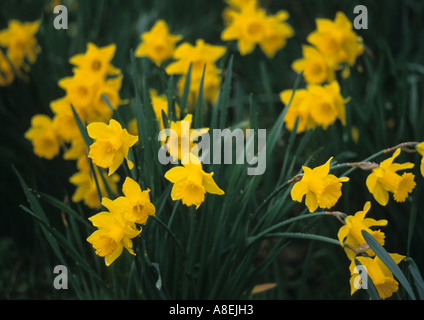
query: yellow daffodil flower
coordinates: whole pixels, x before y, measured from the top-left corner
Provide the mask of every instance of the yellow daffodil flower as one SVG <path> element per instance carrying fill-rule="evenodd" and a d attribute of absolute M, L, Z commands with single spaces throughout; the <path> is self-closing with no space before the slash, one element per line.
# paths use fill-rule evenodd
<path fill-rule="evenodd" d="M 124 160 L 126 158 L 129 169 L 132 169 L 133 163 L 128 158 L 128 154 L 129 148 L 133 146 L 138 141 L 138 137 L 129 134 L 126 129 L 122 129 L 121 125 L 116 120 L 111 119 L 108 125 L 104 123 L 98 122 L 90 123 L 87 127 L 88 135 L 96 141 L 90 146 L 89 156 L 97 166 L 104 168 L 109 168 L 109 175 L 113 174 L 118 168 Z"/>
<path fill-rule="evenodd" d="M 32 22 L 21 22 L 17 20 L 10 20 L 8 24 L 8 28 L 0 31 L 0 46 L 7 48 L 7 57 L 12 64 L 14 69 L 18 70 L 22 68 L 27 70 L 29 67 L 24 60 L 26 60 L 31 64 L 35 63 L 37 56 L 41 49 L 35 37 L 40 25 L 40 20 Z"/>
<path fill-rule="evenodd" d="M 329 169 L 331 158 L 324 164 L 311 170 L 309 167 L 303 166 L 302 167 L 304 174 L 300 181 L 296 182 L 291 191 L 291 196 L 294 201 L 302 202 L 304 194 L 305 196 L 305 203 L 310 212 L 314 212 L 318 207 L 323 208 L 330 208 L 334 206 L 342 194 L 341 192 L 342 182 L 346 182 L 350 179 L 346 177 L 339 178 L 329 173 Z"/>
<path fill-rule="evenodd" d="M 37 156 L 42 157 L 48 159 L 52 159 L 59 153 L 60 149 L 60 143 L 52 121 L 48 116 L 39 114 L 32 117 L 31 122 L 31 127 L 27 130 L 24 137 L 32 141 L 34 152 Z"/>
<path fill-rule="evenodd" d="M 356 248 L 363 244 L 367 243 L 366 242 L 362 235 L 361 231 L 365 230 L 369 233 L 383 246 L 385 237 L 384 233 L 379 230 L 374 231 L 370 229 L 370 227 L 377 226 L 383 226 L 387 225 L 388 221 L 386 220 L 379 220 L 377 221 L 371 218 L 365 218 L 365 216 L 369 210 L 371 206 L 371 202 L 366 202 L 362 211 L 358 211 L 354 216 L 348 215 L 345 220 L 345 225 L 340 228 L 338 234 L 338 238 L 342 247 L 344 243 L 353 248 Z M 356 255 L 354 251 L 347 247 L 343 248 L 351 261 Z M 370 256 L 375 256 L 374 252 L 370 249 L 366 253 Z"/>
<path fill-rule="evenodd" d="M 150 215 L 155 215 L 155 206 L 151 203 L 149 195 L 150 189 L 142 191 L 138 183 L 131 178 L 127 177 L 123 185 L 122 189 L 124 196 L 119 197 L 114 201 L 117 207 L 119 207 L 124 213 L 125 218 L 129 221 L 134 222 L 140 224 L 145 224 L 147 220 Z"/>
<path fill-rule="evenodd" d="M 413 163 L 407 163 L 401 164 L 397 163 L 393 163 L 394 159 L 400 154 L 401 150 L 399 147 L 391 157 L 380 163 L 379 167 L 375 168 L 367 178 L 366 183 L 368 189 L 373 195 L 376 201 L 380 204 L 384 206 L 388 203 L 389 197 L 389 192 L 392 192 L 396 202 L 404 202 L 408 195 L 414 188 L 416 184 L 414 180 L 414 174 L 410 173 L 405 173 L 401 176 L 395 172 L 400 171 L 398 170 L 410 169 L 414 167 Z"/>
<path fill-rule="evenodd" d="M 346 125 L 345 112 L 345 104 L 349 99 L 343 99 L 340 93 L 340 88 L 337 81 L 334 81 L 324 86 L 316 85 L 309 85 L 307 89 L 310 95 L 311 100 L 310 103 L 310 114 L 314 122 L 325 130 L 339 118 L 343 125 Z"/>
<path fill-rule="evenodd" d="M 352 25 L 344 13 L 340 12 L 337 12 L 334 22 L 328 19 L 316 19 L 317 29 L 309 35 L 307 39 L 309 43 L 315 46 L 326 58 L 330 60 L 332 65 L 337 65 L 341 63 L 345 63 L 349 66 L 353 65 L 356 59 L 363 51 L 362 39 L 352 31 Z M 348 74 L 347 70 L 344 73 L 345 78 Z"/>
<path fill-rule="evenodd" d="M 7 58 L 0 49 L 0 86 L 5 86 L 9 85 L 14 81 L 15 77 L 12 66 L 11 65 Z"/>
<path fill-rule="evenodd" d="M 237 40 L 239 51 L 241 55 L 245 55 L 251 53 L 257 45 L 261 46 L 262 51 L 266 54 L 268 58 L 272 58 L 278 50 L 282 48 L 286 42 L 286 38 L 291 37 L 294 33 L 293 29 L 284 21 L 288 19 L 288 13 L 284 11 L 279 12 L 273 16 L 268 16 L 264 9 L 258 7 L 256 3 L 253 1 L 241 6 L 239 11 L 231 11 L 229 24 L 221 34 L 221 40 L 226 41 Z"/>
<path fill-rule="evenodd" d="M 303 53 L 303 57 L 293 62 L 292 65 L 293 70 L 299 73 L 303 71 L 303 75 L 307 83 L 314 84 L 321 84 L 325 82 L 332 82 L 335 77 L 335 67 L 330 64 L 322 53 L 314 47 L 307 45 L 303 45 L 302 48 Z"/>
<path fill-rule="evenodd" d="M 399 287 L 398 283 L 394 278 L 392 273 L 382 261 L 376 256 L 373 258 L 362 256 L 358 256 L 357 258 L 361 264 L 361 265 L 365 267 L 368 275 L 371 279 L 381 299 L 386 299 L 392 296 L 393 293 L 397 292 Z M 358 290 L 355 287 L 354 283 L 359 275 L 359 273 L 355 272 L 355 263 L 353 259 L 350 265 L 351 278 L 350 280 L 351 288 L 351 294 L 355 293 Z M 398 265 L 405 257 L 405 256 L 394 253 L 390 255 Z"/>
<path fill-rule="evenodd" d="M 194 153 L 192 154 L 197 155 L 198 150 L 195 141 L 198 137 L 205 133 L 210 129 L 206 128 L 196 129 L 191 129 L 192 119 L 192 114 L 187 114 L 183 120 L 175 122 L 173 121 L 170 122 L 170 127 L 171 133 L 166 143 L 166 147 L 169 153 L 174 161 L 178 159 L 181 161 L 185 154 Z"/>
<path fill-rule="evenodd" d="M 96 254 L 105 258 L 105 263 L 107 267 L 116 260 L 121 254 L 124 247 L 130 254 L 135 255 L 135 254 L 132 248 L 132 243 L 131 239 L 139 235 L 142 230 L 137 230 L 135 224 L 125 219 L 122 211 L 117 207 L 113 201 L 107 198 L 102 198 L 102 205 L 110 211 L 101 212 L 89 218 L 93 225 L 99 229 L 95 231 L 87 238 L 88 242 L 92 244 Z"/>
<path fill-rule="evenodd" d="M 184 166 L 178 166 L 171 169 L 165 173 L 165 178 L 174 184 L 170 194 L 173 201 L 182 199 L 182 203 L 188 206 L 195 205 L 197 209 L 204 201 L 206 192 L 219 195 L 223 195 L 224 191 L 220 189 L 212 178 L 213 173 L 207 173 L 202 170 L 202 166 L 199 159 L 193 155 L 186 154 L 182 162 Z"/>
<path fill-rule="evenodd" d="M 422 156 L 420 168 L 420 171 L 423 177 L 424 177 L 424 142 L 422 142 L 416 146 L 416 149 L 418 153 Z"/>
<path fill-rule="evenodd" d="M 223 56 L 226 50 L 225 46 L 216 46 L 205 43 L 203 39 L 197 39 L 195 46 L 194 46 L 189 43 L 185 42 L 179 45 L 174 52 L 173 58 L 177 60 L 166 67 L 166 72 L 169 74 L 186 74 L 191 63 L 192 65 L 192 78 L 200 78 L 203 72 L 204 66 L 215 64 L 219 58 Z"/>
<path fill-rule="evenodd" d="M 312 103 L 309 92 L 305 89 L 297 89 L 293 97 L 286 114 L 284 120 L 286 128 L 291 131 L 294 129 L 295 122 L 297 118 L 299 118 L 298 122 L 297 133 L 303 132 L 315 127 L 315 123 L 312 119 L 310 113 L 310 104 Z M 289 89 L 280 93 L 280 100 L 287 106 L 293 94 L 293 90 Z"/>
<path fill-rule="evenodd" d="M 298 89 L 295 93 L 285 117 L 284 121 L 288 130 L 293 130 L 296 119 L 299 118 L 297 132 L 298 133 L 320 126 L 325 130 L 338 119 L 339 119 L 344 126 L 346 124 L 345 105 L 349 100 L 342 97 L 340 93 L 340 89 L 337 80 L 325 85 L 318 85 L 312 84 L 308 85 L 307 89 Z M 294 90 L 289 89 L 280 93 L 280 100 L 287 106 Z"/>
<path fill-rule="evenodd" d="M 118 75 L 122 72 L 113 66 L 111 62 L 114 56 L 116 49 L 116 45 L 112 44 L 101 48 L 97 47 L 95 44 L 91 42 L 87 44 L 87 49 L 85 53 L 75 55 L 70 58 L 69 62 L 77 68 L 74 69 L 74 73 L 80 72 L 84 74 L 84 77 L 94 82 L 100 79 L 105 79 L 106 75 Z"/>
<path fill-rule="evenodd" d="M 156 90 L 152 89 L 151 88 L 150 93 L 151 101 L 156 118 L 159 124 L 159 126 L 160 130 L 164 129 L 164 127 L 162 115 L 162 111 L 164 112 L 167 117 L 168 115 L 168 101 L 166 95 L 162 94 L 163 95 L 158 95 Z M 180 110 L 179 106 L 176 104 L 174 105 L 175 109 L 176 117 L 179 118 L 180 116 Z"/>
<path fill-rule="evenodd" d="M 150 31 L 143 33 L 141 37 L 142 41 L 137 48 L 135 52 L 135 57 L 149 57 L 158 67 L 163 62 L 172 57 L 177 42 L 182 39 L 182 35 L 173 35 L 169 33 L 169 28 L 164 20 L 158 20 L 155 24 Z"/>
<path fill-rule="evenodd" d="M 78 158 L 77 163 L 78 171 L 71 176 L 69 180 L 72 184 L 76 186 L 75 192 L 72 197 L 72 201 L 77 203 L 78 202 L 83 201 L 85 205 L 93 209 L 99 209 L 101 204 L 100 201 L 96 183 L 89 165 L 88 160 L 85 154 Z M 117 184 L 120 178 L 116 173 L 109 176 L 105 176 L 105 180 L 109 187 L 111 191 L 115 194 L 117 193 Z M 100 189 L 100 193 L 103 197 L 107 196 L 107 191 L 102 178 L 99 176 L 97 176 L 98 185 Z"/>

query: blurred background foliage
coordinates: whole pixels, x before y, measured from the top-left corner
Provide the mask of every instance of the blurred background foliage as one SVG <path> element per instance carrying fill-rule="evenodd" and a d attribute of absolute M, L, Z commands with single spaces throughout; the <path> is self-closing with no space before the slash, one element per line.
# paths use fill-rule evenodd
<path fill-rule="evenodd" d="M 0 9 L 0 29 L 4 29 L 11 18 L 26 21 L 43 20 L 37 37 L 43 51 L 30 71 L 28 82 L 18 78 L 11 86 L 0 88 L 0 168 L 2 172 L 0 234 L 0 299 L 73 298 L 72 292 L 54 290 L 52 286 L 52 269 L 58 262 L 33 219 L 19 208 L 26 200 L 15 174 L 11 169 L 13 164 L 31 187 L 61 199 L 65 197 L 64 188 L 72 195 L 72 186 L 66 181 L 75 170 L 74 163 L 63 161 L 61 156 L 49 161 L 34 156 L 30 142 L 25 140 L 23 135 L 30 125 L 30 119 L 36 112 L 50 115 L 49 102 L 64 95 L 57 85 L 58 80 L 71 74 L 71 67 L 67 60 L 73 55 L 85 51 L 87 42 L 91 41 L 100 46 L 116 42 L 117 48 L 113 64 L 122 70 L 124 75 L 121 98 L 133 97 L 133 87 L 131 75 L 131 52 L 139 43 L 141 33 L 149 29 L 157 19 L 164 19 L 174 34 L 182 34 L 191 44 L 199 37 L 212 44 L 226 45 L 219 38 L 224 27 L 221 14 L 225 5 L 224 1 L 184 0 L 147 1 L 141 0 L 64 1 L 69 7 L 69 30 L 57 30 L 53 28 L 54 15 L 51 1 L 35 0 L 3 0 Z M 358 60 L 348 79 L 339 79 L 343 96 L 352 98 L 347 105 L 347 125 L 335 124 L 326 130 L 317 129 L 308 135 L 308 141 L 294 169 L 298 170 L 311 154 L 317 152 L 313 164 L 322 164 L 332 155 L 338 162 L 359 161 L 380 150 L 407 141 L 423 141 L 424 134 L 424 2 L 419 0 L 386 0 L 378 1 L 328 0 L 324 1 L 302 0 L 263 0 L 260 4 L 272 13 L 283 8 L 290 13 L 289 22 L 295 30 L 295 35 L 273 59 L 267 59 L 259 49 L 241 58 L 233 44 L 228 44 L 229 55 L 234 54 L 233 79 L 229 115 L 232 124 L 248 118 L 250 95 L 258 109 L 259 128 L 270 128 L 283 107 L 278 95 L 282 90 L 292 88 L 296 77 L 290 66 L 293 61 L 301 56 L 301 45 L 306 43 L 306 36 L 315 29 L 315 19 L 319 17 L 333 19 L 336 11 L 342 11 L 353 21 L 353 8 L 360 3 L 368 8 L 368 29 L 356 31 L 364 40 L 366 51 Z M 258 298 L 325 299 L 350 299 L 348 261 L 339 247 L 307 240 L 296 240 L 281 253 L 280 259 L 270 267 L 275 271 L 265 274 L 262 282 L 279 282 L 285 285 L 257 295 Z M 388 218 L 389 224 L 385 229 L 387 250 L 412 256 L 420 267 L 424 266 L 422 247 L 424 240 L 424 222 L 421 208 L 424 203 L 423 180 L 417 164 L 414 169 L 417 185 L 411 201 L 401 204 L 392 201 L 384 208 L 373 202 L 372 213 L 374 219 Z M 334 209 L 351 214 L 361 210 L 365 201 L 372 199 L 365 186 L 366 172 L 355 171 L 349 184 L 344 185 L 342 198 Z M 273 159 L 268 159 L 267 171 L 275 171 L 257 192 L 267 195 L 274 184 L 273 177 L 278 177 L 287 141 L 280 140 Z M 337 221 L 319 220 L 310 230 L 334 238 L 339 226 Z M 150 87 L 165 88 L 153 66 L 148 79 Z M 418 156 L 402 154 L 399 161 L 411 161 L 418 164 Z M 50 218 L 58 225 L 63 225 L 61 214 L 52 214 Z M 360 134 L 356 143 L 352 137 L 352 127 Z M 258 260 L 268 252 L 265 246 L 258 255 Z M 353 299 L 366 297 L 362 292 L 358 292 Z M 295 144 L 304 138 L 303 134 L 296 137 Z M 234 105 L 244 101 L 243 107 Z"/>

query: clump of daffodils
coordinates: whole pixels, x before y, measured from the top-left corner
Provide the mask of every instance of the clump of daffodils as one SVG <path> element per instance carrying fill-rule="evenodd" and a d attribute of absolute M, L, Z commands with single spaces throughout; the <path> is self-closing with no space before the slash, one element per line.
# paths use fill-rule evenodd
<path fill-rule="evenodd" d="M 241 55 L 245 55 L 251 53 L 258 45 L 268 58 L 274 57 L 277 51 L 284 47 L 288 38 L 294 36 L 294 31 L 290 25 L 286 21 L 289 17 L 289 13 L 283 10 L 273 15 L 267 13 L 264 9 L 260 7 L 257 1 L 227 1 L 229 5 L 225 10 L 223 14 L 226 27 L 221 35 L 221 39 L 225 41 L 237 40 L 238 49 Z"/>
<path fill-rule="evenodd" d="M 25 78 L 25 72 L 30 71 L 30 65 L 35 63 L 37 56 L 41 51 L 41 47 L 39 45 L 35 36 L 39 29 L 40 24 L 40 20 L 32 22 L 21 22 L 17 20 L 10 20 L 7 28 L 0 31 L 0 86 L 6 86 L 11 84 L 14 80 L 16 75 L 22 78 Z"/>
<path fill-rule="evenodd" d="M 64 96 L 51 102 L 50 107 L 53 113 L 52 119 L 46 115 L 35 115 L 32 120 L 31 126 L 24 136 L 32 142 L 35 154 L 40 157 L 51 159 L 58 155 L 61 149 L 64 149 L 63 158 L 69 160 L 76 160 L 78 172 L 72 176 L 70 180 L 77 188 L 73 200 L 82 201 L 91 208 L 100 208 L 100 200 L 95 191 L 96 183 L 94 175 L 103 174 L 102 170 L 97 173 L 91 170 L 87 157 L 88 149 L 76 122 L 72 106 L 82 122 L 87 124 L 98 123 L 93 126 L 97 128 L 110 122 L 114 111 L 124 102 L 119 95 L 123 76 L 120 70 L 113 66 L 111 62 L 115 54 L 116 48 L 114 44 L 103 47 L 99 47 L 92 43 L 88 43 L 86 52 L 71 57 L 69 61 L 74 67 L 72 76 L 61 79 L 58 84 L 65 92 Z M 128 157 L 122 153 L 128 143 L 123 143 L 111 138 L 111 149 L 100 148 L 102 138 L 95 145 L 94 150 L 91 154 L 101 168 L 108 167 L 111 174 L 117 169 L 113 168 L 120 165 L 120 159 Z M 116 183 L 120 180 L 116 174 L 108 178 L 111 189 L 116 189 Z M 102 179 L 98 178 L 98 184 L 102 191 L 102 195 L 106 196 L 106 189 L 102 185 Z M 110 157 L 98 160 L 101 151 Z M 92 135 L 97 137 L 96 132 Z"/>
<path fill-rule="evenodd" d="M 226 52 L 226 47 L 208 44 L 202 39 L 196 39 L 195 46 L 185 41 L 177 47 L 173 54 L 174 61 L 169 64 L 165 69 L 168 74 L 182 75 L 176 84 L 181 95 L 182 94 L 186 80 L 188 70 L 191 64 L 191 69 L 189 93 L 189 105 L 194 107 L 197 97 L 202 77 L 203 76 L 204 99 L 212 104 L 215 103 L 220 88 L 221 70 L 217 67 L 216 63 Z"/>
<path fill-rule="evenodd" d="M 197 39 L 194 45 L 188 42 L 177 43 L 184 38 L 180 35 L 175 35 L 170 33 L 168 24 L 163 20 L 158 20 L 150 30 L 145 32 L 141 36 L 142 41 L 137 47 L 135 53 L 135 57 L 147 57 L 158 66 L 163 66 L 166 72 L 171 75 L 180 75 L 177 86 L 180 95 L 182 95 L 186 80 L 190 81 L 188 101 L 189 105 L 193 107 L 196 101 L 201 81 L 203 74 L 203 94 L 205 101 L 212 103 L 216 101 L 219 89 L 221 77 L 221 70 L 217 67 L 216 63 L 224 54 L 226 50 L 224 46 L 215 46 L 207 43 L 202 39 Z M 191 71 L 190 79 L 187 79 L 187 74 L 190 64 L 192 68 Z"/>
<path fill-rule="evenodd" d="M 331 125 L 338 120 L 344 125 L 346 124 L 345 105 L 349 100 L 341 96 L 340 87 L 337 81 L 333 81 L 325 85 L 309 84 L 306 89 L 299 89 L 295 91 L 292 99 L 293 89 L 285 90 L 280 93 L 280 100 L 287 106 L 289 105 L 284 121 L 287 129 L 292 131 L 298 117 L 297 134 L 317 127 L 321 127 L 325 130 Z"/>
<path fill-rule="evenodd" d="M 96 254 L 105 258 L 105 264 L 108 266 L 116 260 L 121 254 L 124 248 L 130 253 L 134 255 L 132 239 L 141 234 L 142 228 L 137 226 L 146 224 L 148 217 L 155 215 L 155 206 L 151 203 L 149 195 L 149 190 L 142 191 L 137 182 L 132 179 L 127 177 L 122 188 L 124 195 L 114 200 L 104 197 L 101 204 L 109 211 L 103 211 L 89 218 L 92 223 L 97 229 L 86 240 L 93 245 Z"/>
<path fill-rule="evenodd" d="M 309 45 L 304 45 L 302 49 L 303 51 L 303 57 L 293 62 L 292 69 L 298 72 L 303 72 L 306 83 L 318 84 L 333 81 L 337 70 L 343 69 L 342 76 L 345 77 L 349 76 L 351 67 L 355 64 L 357 57 L 363 53 L 363 49 L 362 38 L 356 35 L 349 20 L 343 12 L 337 12 L 334 21 L 327 19 L 316 19 L 316 30 L 309 34 L 307 38 Z"/>
<path fill-rule="evenodd" d="M 337 12 L 334 22 L 328 19 L 316 19 L 317 29 L 307 36 L 309 44 L 302 46 L 303 57 L 294 61 L 292 65 L 292 69 L 302 74 L 307 85 L 306 89 L 297 90 L 288 110 L 285 120 L 285 124 L 288 130 L 293 130 L 295 121 L 299 118 L 297 134 L 320 126 L 325 130 L 338 119 L 345 125 L 345 105 L 350 99 L 341 98 L 339 85 L 336 78 L 336 70 L 343 69 L 342 75 L 345 79 L 350 73 L 350 69 L 355 63 L 357 58 L 363 51 L 362 39 L 353 32 L 352 25 L 343 12 Z M 293 90 L 284 90 L 280 95 L 281 100 L 287 107 Z"/>
<path fill-rule="evenodd" d="M 399 285 L 392 273 L 389 269 L 369 247 L 362 235 L 362 230 L 366 231 L 370 234 L 383 246 L 385 241 L 385 234 L 378 229 L 373 231 L 371 227 L 386 226 L 388 221 L 384 219 L 380 220 L 376 220 L 365 217 L 371 207 L 370 201 L 365 203 L 363 210 L 357 212 L 354 216 L 346 215 L 344 219 L 344 225 L 339 229 L 338 238 L 348 257 L 351 262 L 349 268 L 351 275 L 350 281 L 351 289 L 351 294 L 354 294 L 359 288 L 358 284 L 363 283 L 356 266 L 355 260 L 365 267 L 367 273 L 374 285 L 381 299 L 386 299 L 390 297 L 398 291 Z M 395 253 L 389 253 L 397 265 L 406 257 L 405 256 Z M 354 283 L 359 280 L 359 283 Z"/>

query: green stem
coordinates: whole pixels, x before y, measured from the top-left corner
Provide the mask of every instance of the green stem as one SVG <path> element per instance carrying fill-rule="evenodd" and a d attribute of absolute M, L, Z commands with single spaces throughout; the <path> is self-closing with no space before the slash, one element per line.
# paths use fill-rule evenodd
<path fill-rule="evenodd" d="M 286 225 L 294 222 L 313 217 L 321 216 L 326 215 L 326 212 L 317 212 L 315 213 L 307 214 L 288 219 L 274 225 L 273 226 L 266 229 L 255 236 L 249 237 L 248 240 L 248 246 L 250 245 L 261 238 L 265 236 L 270 232 L 275 230 Z"/>

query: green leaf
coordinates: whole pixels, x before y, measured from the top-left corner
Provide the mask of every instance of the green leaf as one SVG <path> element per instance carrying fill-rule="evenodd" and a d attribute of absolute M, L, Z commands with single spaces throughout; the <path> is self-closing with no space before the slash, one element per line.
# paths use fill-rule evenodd
<path fill-rule="evenodd" d="M 407 261 L 409 265 L 408 266 L 410 272 L 414 280 L 414 281 L 420 300 L 424 300 L 424 281 L 422 277 L 418 267 L 415 262 L 412 258 L 409 257 L 404 260 Z"/>
<path fill-rule="evenodd" d="M 79 221 L 86 225 L 86 226 L 91 228 L 92 226 L 88 221 L 72 208 L 61 201 L 55 198 L 50 195 L 40 192 L 37 192 L 38 195 L 49 203 L 58 209 L 66 213 L 75 218 Z"/>
<path fill-rule="evenodd" d="M 231 86 L 232 74 L 233 60 L 233 56 L 231 56 L 228 65 L 226 72 L 226 76 L 222 92 L 222 96 L 220 93 L 219 102 L 220 110 L 220 128 L 224 128 L 226 123 L 228 105 L 229 103 Z"/>
<path fill-rule="evenodd" d="M 82 121 L 74 108 L 72 104 L 71 103 L 71 108 L 76 122 L 79 130 L 85 142 L 88 147 L 93 143 L 93 140 L 89 137 L 86 126 Z"/>
<path fill-rule="evenodd" d="M 181 118 L 183 118 L 183 113 L 184 115 L 188 106 L 187 105 L 188 98 L 190 86 L 192 69 L 192 63 L 190 63 L 188 70 L 185 76 L 185 80 L 184 84 L 183 93 L 180 101 L 180 106 Z"/>
<path fill-rule="evenodd" d="M 206 65 L 205 63 L 203 70 L 200 82 L 197 98 L 194 121 L 194 128 L 200 128 L 203 126 L 204 106 L 204 80 Z"/>
<path fill-rule="evenodd" d="M 302 79 L 302 73 L 300 73 L 297 77 L 294 85 L 292 94 L 288 103 L 284 109 L 283 109 L 271 130 L 269 136 L 268 134 L 266 150 L 267 154 L 267 158 L 271 155 L 277 142 L 282 130 L 286 113 L 290 107 L 293 98 L 301 79 Z"/>
<path fill-rule="evenodd" d="M 400 268 L 389 254 L 377 241 L 372 235 L 365 230 L 360 230 L 366 242 L 369 246 L 380 259 L 389 269 L 393 274 L 396 279 L 400 282 L 407 292 L 411 298 L 411 299 L 416 300 L 416 298 L 411 286 L 410 285 Z"/>

